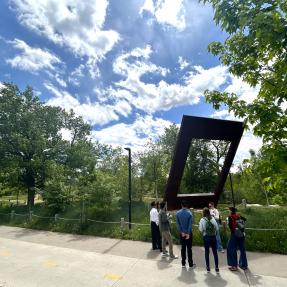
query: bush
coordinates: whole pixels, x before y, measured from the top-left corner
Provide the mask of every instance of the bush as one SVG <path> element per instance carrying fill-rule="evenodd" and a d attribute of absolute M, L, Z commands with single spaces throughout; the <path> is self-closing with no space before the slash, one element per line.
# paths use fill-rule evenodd
<path fill-rule="evenodd" d="M 132 225 L 131 231 L 127 227 L 121 230 L 120 223 L 110 224 L 88 221 L 81 223 L 81 221 L 69 221 L 59 220 L 55 223 L 53 211 L 42 204 L 36 204 L 33 210 L 34 214 L 45 217 L 53 217 L 51 218 L 42 218 L 34 217 L 30 221 L 28 216 L 15 216 L 14 220 L 10 220 L 11 207 L 0 207 L 0 213 L 9 214 L 7 215 L 0 214 L 0 223 L 7 225 L 69 233 L 91 235 L 133 240 L 151 241 L 149 221 L 149 214 L 147 206 L 142 202 L 132 202 L 132 216 L 133 222 L 144 223 L 148 225 Z M 287 254 L 287 207 L 278 208 L 258 207 L 239 209 L 240 213 L 247 218 L 246 227 L 246 247 L 248 251 L 257 251 Z M 119 222 L 121 217 L 125 217 L 126 222 L 128 213 L 127 203 L 123 203 L 115 207 L 108 209 L 100 209 L 93 206 L 87 206 L 86 217 L 94 220 L 113 221 Z M 65 210 L 58 216 L 65 218 L 81 219 L 82 206 L 80 202 L 72 205 L 65 206 Z M 202 237 L 198 230 L 194 225 L 193 230 L 193 245 L 203 246 Z M 229 236 L 229 229 L 221 229 L 221 234 L 223 246 L 226 247 Z M 172 235 L 175 243 L 179 245 L 179 238 L 175 222 L 172 225 Z M 28 210 L 26 206 L 13 207 L 16 213 L 27 214 Z M 251 230 L 247 228 L 272 228 L 285 229 L 285 231 L 273 231 Z M 194 212 L 194 224 L 198 224 L 202 213 Z M 228 212 L 223 206 L 221 212 L 223 219 L 227 218 Z"/>

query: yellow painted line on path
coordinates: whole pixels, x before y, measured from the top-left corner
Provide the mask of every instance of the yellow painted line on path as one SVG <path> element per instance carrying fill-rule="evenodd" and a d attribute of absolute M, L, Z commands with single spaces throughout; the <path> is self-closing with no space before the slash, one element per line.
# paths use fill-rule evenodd
<path fill-rule="evenodd" d="M 4 257 L 8 257 L 11 256 L 12 253 L 8 250 L 1 250 L 0 252 L 0 256 Z"/>
<path fill-rule="evenodd" d="M 104 279 L 115 281 L 117 281 L 123 279 L 123 276 L 109 273 L 108 273 L 104 275 Z"/>
<path fill-rule="evenodd" d="M 45 262 L 44 263 L 44 267 L 49 268 L 54 268 L 58 266 L 58 265 L 55 261 L 49 260 Z"/>

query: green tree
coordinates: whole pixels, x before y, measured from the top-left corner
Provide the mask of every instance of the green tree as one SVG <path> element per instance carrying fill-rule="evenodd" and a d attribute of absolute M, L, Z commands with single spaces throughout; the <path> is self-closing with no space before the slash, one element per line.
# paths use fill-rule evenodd
<path fill-rule="evenodd" d="M 226 155 L 229 144 L 224 141 L 212 141 L 206 140 L 194 139 L 191 143 L 189 152 L 181 184 L 181 193 L 197 193 L 212 192 L 215 187 L 218 177 L 219 173 L 221 172 L 222 162 Z"/>
<path fill-rule="evenodd" d="M 277 170 L 286 170 L 287 162 L 287 146 L 286 142 L 287 134 L 287 73 L 287 5 L 285 0 L 250 0 L 231 1 L 223 0 L 207 0 L 212 6 L 214 10 L 214 21 L 221 26 L 222 30 L 228 33 L 227 39 L 223 43 L 217 42 L 211 43 L 208 48 L 213 55 L 219 56 L 220 61 L 227 66 L 233 75 L 241 78 L 250 85 L 259 87 L 258 96 L 251 102 L 247 102 L 240 99 L 236 94 L 216 91 L 205 91 L 206 99 L 218 110 L 223 103 L 231 110 L 236 116 L 244 119 L 247 126 L 252 126 L 255 135 L 262 137 L 263 141 L 263 147 L 261 151 L 261 156 L 257 160 L 258 164 L 257 173 L 265 176 L 262 180 L 266 188 L 280 193 L 287 179 L 286 173 L 282 174 Z"/>
<path fill-rule="evenodd" d="M 236 94 L 216 91 L 206 91 L 206 98 L 217 110 L 222 103 L 227 105 L 230 111 L 233 111 L 236 116 L 244 118 L 247 124 L 251 124 L 254 128 L 254 133 L 259 136 L 263 137 L 264 142 L 271 145 L 278 144 L 282 145 L 286 144 L 287 122 L 286 104 L 287 94 L 287 77 L 286 73 L 287 67 L 287 6 L 285 0 L 240 0 L 236 1 L 220 0 L 206 0 L 212 5 L 215 12 L 214 17 L 215 22 L 221 26 L 222 30 L 228 33 L 228 36 L 224 43 L 216 42 L 211 43 L 208 48 L 211 53 L 217 56 L 223 64 L 228 66 L 231 73 L 236 76 L 241 78 L 252 86 L 258 85 L 260 89 L 256 99 L 250 103 L 240 100 Z"/>
<path fill-rule="evenodd" d="M 15 85 L 6 83 L 0 91 L 0 168 L 3 172 L 13 168 L 17 171 L 19 181 L 27 190 L 28 196 L 27 205 L 34 206 L 35 189 L 43 189 L 48 178 L 49 170 L 49 163 L 54 162 L 64 165 L 71 170 L 77 170 L 83 173 L 93 165 L 90 161 L 92 152 L 91 146 L 86 139 L 90 129 L 81 118 L 77 118 L 73 113 L 65 113 L 61 108 L 48 106 L 43 103 L 34 95 L 31 86 L 22 92 Z M 62 139 L 62 132 L 64 128 L 72 133 L 72 139 L 70 143 Z"/>
<path fill-rule="evenodd" d="M 15 85 L 9 84 L 4 84 L 0 91 L 1 95 L 0 100 L 0 129 L 1 139 L 0 143 L 1 167 L 16 165 L 21 173 L 20 177 L 23 183 L 26 187 L 28 191 L 28 204 L 33 206 L 34 202 L 35 188 L 43 184 L 42 180 L 46 171 L 42 163 L 50 156 L 54 147 L 58 148 L 61 137 L 58 133 L 63 124 L 61 113 L 59 108 L 53 108 L 48 106 L 44 106 L 33 94 L 32 88 L 28 87 L 23 93 Z"/>

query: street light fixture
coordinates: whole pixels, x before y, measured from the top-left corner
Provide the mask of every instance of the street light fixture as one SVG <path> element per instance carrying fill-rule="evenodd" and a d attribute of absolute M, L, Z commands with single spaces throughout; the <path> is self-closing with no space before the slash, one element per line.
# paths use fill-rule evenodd
<path fill-rule="evenodd" d="M 129 178 L 128 195 L 128 204 L 129 220 L 129 229 L 131 229 L 131 149 L 127 147 L 125 148 L 124 149 L 128 151 L 128 157 L 129 155 L 128 162 L 129 174 Z"/>

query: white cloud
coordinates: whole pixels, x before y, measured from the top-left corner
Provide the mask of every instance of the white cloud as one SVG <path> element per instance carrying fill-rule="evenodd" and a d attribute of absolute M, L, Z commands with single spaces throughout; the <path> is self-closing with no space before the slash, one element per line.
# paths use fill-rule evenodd
<path fill-rule="evenodd" d="M 256 152 L 258 152 L 262 146 L 262 139 L 253 135 L 254 134 L 250 131 L 245 131 L 241 139 L 234 161 L 235 164 L 239 164 L 242 163 L 243 160 L 247 158 L 250 158 L 250 154 L 249 152 L 251 149 L 255 151 Z"/>
<path fill-rule="evenodd" d="M 250 127 L 250 130 L 244 132 L 242 137 L 235 157 L 234 162 L 237 165 L 241 163 L 243 159 L 251 157 L 250 156 L 249 150 L 252 149 L 256 152 L 262 147 L 262 139 L 255 136 L 252 132 L 252 127 Z M 246 103 L 250 103 L 256 98 L 259 91 L 260 87 L 251 87 L 241 79 L 230 75 L 231 83 L 225 88 L 224 92 L 234 93 L 238 95 L 239 99 L 245 101 Z M 223 109 L 215 112 L 210 117 L 225 119 L 226 120 L 243 121 L 243 119 L 236 117 L 233 112 L 229 112 L 227 109 Z"/>
<path fill-rule="evenodd" d="M 207 88 L 212 89 L 217 89 L 226 82 L 228 75 L 227 68 L 222 66 L 218 66 L 207 69 L 205 69 L 200 66 L 194 66 L 192 71 L 187 74 L 184 80 L 184 84 L 171 83 L 171 85 L 162 79 L 158 84 L 143 82 L 141 78 L 143 74 L 152 73 L 159 74 L 163 77 L 170 72 L 168 69 L 157 66 L 149 61 L 150 55 L 152 52 L 150 45 L 142 49 L 138 48 L 133 50 L 129 53 L 119 56 L 114 63 L 113 68 L 114 72 L 124 77 L 125 79 L 117 82 L 114 84 L 118 87 L 118 91 L 125 90 L 129 92 L 125 98 L 127 100 L 137 108 L 146 112 L 151 113 L 162 110 L 168 110 L 177 106 L 197 104 Z M 120 93 L 117 97 L 121 97 Z"/>
<path fill-rule="evenodd" d="M 70 94 L 66 91 L 59 90 L 50 83 L 44 83 L 44 85 L 54 96 L 47 101 L 47 105 L 55 106 L 59 106 L 63 108 L 68 111 L 72 108 L 76 114 L 83 117 L 83 119 L 93 125 L 104 125 L 114 120 L 118 120 L 120 116 L 127 117 L 131 112 L 131 107 L 126 100 L 118 100 L 113 104 L 103 105 L 99 103 L 92 103 L 89 101 L 82 103 L 75 97 Z"/>
<path fill-rule="evenodd" d="M 223 109 L 223 110 L 216 111 L 210 116 L 214 118 L 230 119 L 232 119 L 230 118 L 234 119 L 234 115 L 230 113 L 227 109 Z"/>
<path fill-rule="evenodd" d="M 87 1 L 65 0 L 43 0 L 39 1 L 35 0 L 11 0 L 13 7 L 17 12 L 19 22 L 36 32 L 46 37 L 55 43 L 69 48 L 75 55 L 88 58 L 87 64 L 92 77 L 97 76 L 97 62 L 104 58 L 105 54 L 110 51 L 119 39 L 118 33 L 112 30 L 103 30 L 108 4 L 108 0 L 93 0 Z"/>
<path fill-rule="evenodd" d="M 59 133 L 60 133 L 61 137 L 62 135 L 63 140 L 69 141 L 69 143 L 72 139 L 72 132 L 68 129 L 62 128 Z"/>
<path fill-rule="evenodd" d="M 56 82 L 61 86 L 65 88 L 66 86 L 67 88 L 67 85 L 65 81 L 63 80 L 59 74 L 56 74 L 55 77 Z"/>
<path fill-rule="evenodd" d="M 144 11 L 147 11 L 151 13 L 160 24 L 166 24 L 171 26 L 174 27 L 180 31 L 183 31 L 186 27 L 185 15 L 184 17 L 185 10 L 183 4 L 183 0 L 159 0 L 155 1 L 151 0 L 145 0 L 144 4 L 143 5 L 140 10 L 140 15 L 142 15 Z"/>
<path fill-rule="evenodd" d="M 155 139 L 159 136 L 164 133 L 165 128 L 170 126 L 172 123 L 168 121 L 158 118 L 154 118 L 150 115 L 144 116 L 140 116 L 138 115 L 136 119 L 133 123 L 129 124 L 123 123 L 119 123 L 103 129 L 99 131 L 92 131 L 92 137 L 102 143 L 108 144 L 114 146 L 129 146 L 133 148 L 133 151 L 138 151 L 143 149 L 150 139 Z"/>
<path fill-rule="evenodd" d="M 70 83 L 74 84 L 75 86 L 79 86 L 80 84 L 80 79 L 84 77 L 84 72 L 85 66 L 82 64 L 79 65 L 79 66 L 74 69 L 71 73 L 71 74 L 68 79 Z"/>
<path fill-rule="evenodd" d="M 7 59 L 6 62 L 10 64 L 12 67 L 27 71 L 34 72 L 45 69 L 51 70 L 55 70 L 55 64 L 61 63 L 61 60 L 55 55 L 47 50 L 42 50 L 44 49 L 30 47 L 28 44 L 23 41 L 18 39 L 13 39 L 15 40 L 8 42 L 12 44 L 15 49 L 21 50 L 20 54 L 11 59 Z"/>
<path fill-rule="evenodd" d="M 247 83 L 242 80 L 241 78 L 235 77 L 232 75 L 229 76 L 230 82 L 224 90 L 224 92 L 233 93 L 237 95 L 239 100 L 245 101 L 247 104 L 251 103 L 256 99 L 260 89 L 260 86 L 252 87 Z M 233 112 L 230 112 L 226 109 L 221 109 L 223 110 L 215 111 L 210 117 L 219 118 L 230 120 L 244 120 L 235 116 Z"/>
<path fill-rule="evenodd" d="M 231 84 L 226 87 L 225 92 L 232 93 L 236 93 L 234 94 L 238 95 L 239 99 L 245 101 L 246 103 L 250 103 L 254 101 L 258 94 L 260 89 L 260 86 L 252 87 L 247 83 L 245 82 L 240 78 L 234 76 L 230 76 L 231 78 Z"/>
<path fill-rule="evenodd" d="M 51 72 L 46 70 L 46 73 L 49 75 L 50 79 L 55 80 L 61 87 L 65 88 L 67 87 L 67 83 L 66 82 L 58 72 Z"/>
<path fill-rule="evenodd" d="M 178 62 L 180 66 L 180 70 L 183 70 L 189 66 L 189 63 L 184 59 L 180 56 L 178 59 Z"/>

